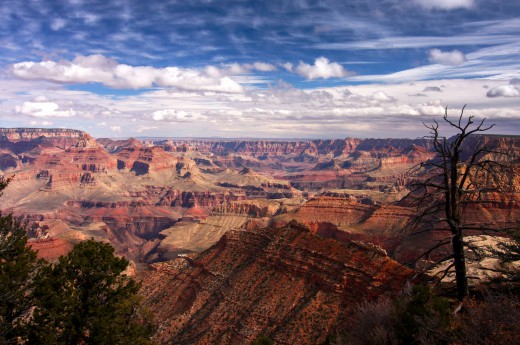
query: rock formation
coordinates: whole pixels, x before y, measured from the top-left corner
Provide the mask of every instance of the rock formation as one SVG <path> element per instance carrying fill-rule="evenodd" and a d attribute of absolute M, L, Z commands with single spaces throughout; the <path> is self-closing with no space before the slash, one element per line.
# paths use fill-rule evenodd
<path fill-rule="evenodd" d="M 276 227 L 282 227 L 295 219 L 309 228 L 314 234 L 342 241 L 360 240 L 379 244 L 398 259 L 407 260 L 428 244 L 429 238 L 418 241 L 419 246 L 410 246 L 398 236 L 415 211 L 408 205 L 395 203 L 407 193 L 408 171 L 413 166 L 432 157 L 431 142 L 424 139 L 355 139 L 286 141 L 282 140 L 135 140 L 94 139 L 87 133 L 75 130 L 47 129 L 0 129 L 0 168 L 2 174 L 15 177 L 0 200 L 0 208 L 10 210 L 29 219 L 37 215 L 38 221 L 54 223 L 60 230 L 54 235 L 69 242 L 90 236 L 111 241 L 119 251 L 132 259 L 148 262 L 170 258 L 179 253 L 199 252 L 214 244 L 225 232 L 253 219 L 271 219 Z M 519 137 L 476 136 L 471 138 L 469 145 L 485 145 L 507 151 L 512 165 L 510 173 L 503 176 L 504 184 L 509 186 L 510 193 L 507 198 L 491 197 L 468 210 L 467 215 L 481 223 L 518 221 L 520 149 Z M 31 236 L 41 238 L 42 232 L 35 231 Z"/>
<path fill-rule="evenodd" d="M 243 344 L 265 334 L 279 344 L 315 344 L 325 342 L 328 335 L 346 328 L 352 308 L 362 299 L 370 299 L 400 288 L 410 273 L 394 260 L 410 263 L 434 243 L 449 233 L 441 227 L 411 238 L 403 230 L 416 213 L 414 206 L 400 199 L 408 193 L 411 180 L 409 169 L 433 157 L 430 140 L 420 139 L 256 140 L 135 140 L 94 139 L 85 132 L 59 129 L 0 129 L 0 176 L 15 176 L 0 199 L 0 208 L 27 221 L 30 244 L 43 257 L 53 260 L 70 250 L 73 244 L 89 238 L 111 242 L 117 253 L 137 262 L 133 270 L 143 282 L 143 296 L 158 325 L 156 341 L 189 344 Z M 465 208 L 465 216 L 480 226 L 491 228 L 520 222 L 520 136 L 475 136 L 468 139 L 469 148 L 485 144 L 494 150 L 482 158 L 504 161 L 509 167 L 498 178 L 506 193 L 486 193 L 479 202 Z M 422 170 L 416 178 L 428 177 L 429 171 Z"/>
<path fill-rule="evenodd" d="M 278 344 L 323 344 L 329 335 L 344 329 L 352 310 L 362 298 L 372 299 L 380 295 L 400 288 L 411 272 L 387 257 L 384 251 L 374 246 L 358 242 L 343 244 L 333 240 L 316 237 L 305 227 L 292 223 L 282 228 L 259 228 L 244 226 L 241 230 L 228 231 L 215 246 L 195 256 L 181 256 L 172 261 L 155 264 L 141 276 L 143 284 L 142 294 L 159 327 L 155 339 L 161 342 L 173 341 L 184 344 L 245 344 L 262 335 L 267 335 Z"/>

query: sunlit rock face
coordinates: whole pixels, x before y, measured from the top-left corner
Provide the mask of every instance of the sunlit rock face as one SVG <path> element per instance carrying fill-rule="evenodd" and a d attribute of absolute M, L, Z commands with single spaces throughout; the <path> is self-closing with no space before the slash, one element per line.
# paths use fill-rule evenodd
<path fill-rule="evenodd" d="M 143 284 L 142 292 L 146 306 L 150 308 L 159 327 L 156 339 L 162 342 L 174 341 L 185 344 L 246 344 L 263 334 L 281 344 L 315 344 L 324 343 L 329 335 L 346 327 L 352 308 L 363 298 L 372 299 L 383 294 L 400 289 L 410 275 L 410 271 L 389 258 L 381 248 L 359 242 L 344 244 L 334 240 L 317 237 L 305 227 L 294 222 L 282 228 L 258 228 L 253 224 L 245 225 L 241 229 L 229 231 L 212 247 L 198 255 L 182 256 L 171 261 L 155 264 L 141 275 Z"/>
<path fill-rule="evenodd" d="M 435 240 L 445 235 L 443 231 L 430 233 L 410 241 L 402 236 L 402 230 L 415 213 L 415 208 L 398 202 L 408 191 L 410 168 L 434 156 L 430 141 L 425 139 L 357 139 L 351 138 L 332 140 L 135 140 L 94 139 L 85 132 L 66 129 L 0 129 L 0 173 L 6 176 L 16 175 L 0 199 L 0 209 L 9 210 L 33 223 L 36 230 L 29 234 L 36 239 L 59 239 L 70 244 L 91 237 L 111 242 L 118 252 L 137 262 L 146 263 L 169 259 L 183 253 L 197 253 L 215 244 L 227 231 L 235 229 L 252 220 L 282 228 L 294 219 L 308 227 L 313 234 L 343 242 L 356 240 L 378 244 L 394 258 L 404 261 L 410 260 Z M 485 145 L 508 153 L 509 172 L 500 176 L 500 183 L 507 186 L 507 195 L 488 193 L 485 200 L 466 209 L 466 217 L 481 223 L 507 224 L 518 220 L 520 177 L 519 151 L 520 139 L 513 136 L 476 136 L 469 138 L 464 153 L 470 148 Z M 503 159 L 491 151 L 486 158 Z"/>
<path fill-rule="evenodd" d="M 410 169 L 435 156 L 429 140 L 418 139 L 258 140 L 127 140 L 94 139 L 85 132 L 59 129 L 0 129 L 0 175 L 14 177 L 0 199 L 0 209 L 14 214 L 28 222 L 29 243 L 42 257 L 53 261 L 70 250 L 75 243 L 91 238 L 111 243 L 119 254 L 133 261 L 130 272 L 143 282 L 142 295 L 158 326 L 155 339 L 160 342 L 177 342 L 185 344 L 245 344 L 263 334 L 281 344 L 317 344 L 326 342 L 327 336 L 346 329 L 351 311 L 360 301 L 399 291 L 411 273 L 399 263 L 411 263 L 435 243 L 449 236 L 449 230 L 441 224 L 437 229 L 411 236 L 405 231 L 418 210 L 401 199 L 408 193 L 411 180 Z M 462 155 L 472 148 L 485 145 L 493 149 L 482 158 L 507 162 L 508 168 L 494 181 L 505 187 L 502 193 L 488 192 L 480 201 L 465 208 L 464 219 L 488 227 L 507 226 L 520 221 L 520 141 L 518 137 L 480 136 L 469 138 Z M 421 261 L 424 265 L 446 253 L 447 247 Z M 414 179 L 428 177 L 429 171 L 421 171 Z M 477 178 L 483 181 L 491 177 L 483 175 Z M 476 231 L 467 235 L 482 236 Z"/>

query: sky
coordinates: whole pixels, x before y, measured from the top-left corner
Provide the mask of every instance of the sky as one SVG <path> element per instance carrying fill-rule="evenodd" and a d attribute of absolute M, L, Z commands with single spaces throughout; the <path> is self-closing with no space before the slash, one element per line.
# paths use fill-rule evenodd
<path fill-rule="evenodd" d="M 197 0 L 0 0 L 0 127 L 74 128 L 86 131 L 95 137 L 127 138 L 132 137 L 307 138 L 421 137 L 428 134 L 423 122 L 441 121 L 447 107 L 450 118 L 457 118 L 465 104 L 465 114 L 495 125 L 489 133 L 520 134 L 520 2 L 511 0 L 297 0 L 227 1 Z"/>

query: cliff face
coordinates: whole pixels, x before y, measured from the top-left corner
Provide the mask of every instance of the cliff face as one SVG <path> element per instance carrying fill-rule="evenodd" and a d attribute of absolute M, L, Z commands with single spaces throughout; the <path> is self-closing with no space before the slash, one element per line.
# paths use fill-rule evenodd
<path fill-rule="evenodd" d="M 425 139 L 369 139 L 347 138 L 346 139 L 324 140 L 311 140 L 295 141 L 275 140 L 271 141 L 261 140 L 227 140 L 223 141 L 215 140 L 178 140 L 156 141 L 144 141 L 152 145 L 180 148 L 191 147 L 191 150 L 196 150 L 202 152 L 209 152 L 218 156 L 224 156 L 238 154 L 243 156 L 264 157 L 289 156 L 294 155 L 331 155 L 334 157 L 342 155 L 348 155 L 356 151 L 375 151 L 391 149 L 395 151 L 402 151 L 410 149 L 412 147 L 423 147 L 429 150 L 432 146 L 431 140 Z"/>
<path fill-rule="evenodd" d="M 170 141 L 169 144 L 175 147 L 186 147 L 186 145 L 193 147 L 202 152 L 208 152 L 220 156 L 224 156 L 238 154 L 245 156 L 260 157 L 268 157 L 307 154 L 311 155 L 326 154 L 333 151 L 337 155 L 350 152 L 355 148 L 359 139 L 354 139 L 347 143 L 345 140 L 289 141 L 239 140 L 215 141 L 208 140 L 202 141 Z M 152 142 L 158 145 L 164 144 L 161 142 Z"/>
<path fill-rule="evenodd" d="M 109 239 L 121 252 L 137 260 L 155 260 L 154 249 L 161 248 L 160 257 L 172 257 L 173 253 L 199 251 L 214 243 L 226 231 L 233 228 L 236 217 L 248 219 L 270 218 L 280 228 L 294 219 L 304 224 L 315 234 L 342 241 L 361 240 L 378 244 L 400 259 L 411 258 L 415 253 L 413 245 L 402 245 L 396 236 L 413 214 L 413 208 L 400 204 L 389 204 L 406 195 L 410 168 L 432 157 L 431 142 L 423 139 L 355 139 L 287 141 L 277 140 L 181 140 L 153 141 L 94 139 L 82 131 L 54 129 L 0 129 L 0 174 L 16 176 L 0 199 L 0 209 L 10 209 L 23 216 L 38 215 L 43 223 L 60 219 L 64 228 L 58 235 L 66 241 L 79 238 L 95 235 L 102 239 Z M 482 224 L 503 223 L 518 220 L 520 181 L 520 137 L 476 136 L 468 139 L 469 148 L 484 145 L 510 153 L 511 171 L 502 176 L 502 183 L 508 186 L 508 200 L 501 200 L 499 195 L 468 209 L 466 215 Z M 428 245 L 428 238 L 418 242 L 417 249 Z M 33 233 L 34 237 L 46 236 L 44 231 Z M 202 222 L 211 216 L 220 216 L 209 221 L 210 225 Z M 495 153 L 488 153 L 488 159 L 498 159 Z"/>
<path fill-rule="evenodd" d="M 400 289 L 409 272 L 387 256 L 408 263 L 448 233 L 441 229 L 410 238 L 402 235 L 402 230 L 416 212 L 414 206 L 399 201 L 408 191 L 410 168 L 434 155 L 429 140 L 389 139 L 354 139 L 291 141 L 264 140 L 181 140 L 151 141 L 94 139 L 84 132 L 72 130 L 0 129 L 0 175 L 15 176 L 0 199 L 0 209 L 13 211 L 31 224 L 28 232 L 32 245 L 42 256 L 54 260 L 71 249 L 73 243 L 92 237 L 112 243 L 118 253 L 141 263 L 153 263 L 150 270 L 142 272 L 143 296 L 159 327 L 155 340 L 188 344 L 246 344 L 261 335 L 267 335 L 278 344 L 324 344 L 328 335 L 345 329 L 352 309 L 358 302 Z M 500 178 L 508 194 L 487 193 L 485 198 L 465 209 L 465 217 L 481 226 L 511 225 L 520 220 L 520 137 L 476 136 L 467 140 L 468 149 L 484 145 L 507 153 L 506 161 L 512 165 Z M 488 152 L 484 158 L 503 159 L 495 152 Z"/>
<path fill-rule="evenodd" d="M 180 257 L 175 260 L 153 265 L 151 270 L 144 272 L 141 277 L 143 284 L 142 293 L 159 326 L 156 339 L 164 342 L 173 341 L 185 344 L 245 344 L 262 335 L 267 335 L 278 344 L 317 344 L 325 342 L 329 334 L 344 329 L 351 309 L 363 298 L 370 299 L 401 287 L 409 272 L 387 257 L 381 249 L 361 243 L 342 244 L 333 240 L 316 237 L 305 228 L 293 223 L 280 229 L 244 227 L 240 230 L 227 232 L 215 246 L 194 257 Z"/>
<path fill-rule="evenodd" d="M 88 134 L 82 131 L 70 129 L 54 129 L 32 128 L 0 128 L 0 141 L 9 141 L 13 142 L 20 141 L 27 141 L 37 139 L 41 137 L 52 138 L 78 138 L 88 136 Z"/>

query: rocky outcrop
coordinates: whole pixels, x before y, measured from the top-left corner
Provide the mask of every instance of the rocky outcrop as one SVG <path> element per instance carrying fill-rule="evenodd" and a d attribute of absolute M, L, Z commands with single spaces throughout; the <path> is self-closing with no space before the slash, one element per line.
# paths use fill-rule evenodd
<path fill-rule="evenodd" d="M 190 208 L 195 207 L 205 207 L 211 209 L 231 202 L 245 199 L 245 194 L 236 194 L 231 192 L 225 191 L 219 193 L 213 192 L 182 191 L 180 190 L 169 190 L 159 199 L 158 205 L 176 207 Z"/>
<path fill-rule="evenodd" d="M 184 344 L 245 344 L 264 334 L 279 344 L 323 344 L 328 336 L 344 329 L 352 309 L 364 298 L 371 299 L 400 287 L 408 276 L 409 271 L 387 257 L 384 251 L 373 246 L 355 242 L 343 244 L 333 240 L 316 237 L 305 228 L 293 223 L 286 227 L 278 229 L 269 228 L 259 229 L 246 227 L 241 230 L 227 232 L 215 246 L 196 256 L 183 256 L 174 260 L 154 265 L 141 275 L 143 286 L 141 291 L 146 305 L 151 310 L 158 327 L 155 339 L 161 342 L 173 341 Z"/>
<path fill-rule="evenodd" d="M 299 222 L 306 225 L 311 229 L 316 226 L 312 224 L 317 224 L 325 222 L 335 224 L 339 227 L 348 228 L 360 223 L 367 219 L 378 208 L 371 202 L 364 202 L 363 199 L 359 200 L 352 196 L 321 196 L 310 199 L 301 206 L 295 213 L 285 214 L 277 218 L 278 221 L 284 219 L 289 221 L 294 218 Z"/>
<path fill-rule="evenodd" d="M 167 170 L 176 171 L 178 176 L 187 178 L 193 175 L 198 174 L 198 170 L 194 161 L 186 157 L 180 157 L 174 156 L 166 152 L 160 147 L 146 147 L 135 144 L 135 141 L 130 141 L 124 146 L 116 148 L 111 148 L 117 157 L 117 169 L 128 169 L 133 172 L 138 176 L 145 175 L 154 172 L 159 172 Z"/>
<path fill-rule="evenodd" d="M 50 238 L 48 239 L 42 239 L 32 240 L 28 242 L 28 246 L 33 250 L 37 252 L 38 257 L 53 262 L 57 261 L 60 256 L 66 255 L 72 250 L 73 246 L 72 244 L 62 239 L 58 238 Z"/>
<path fill-rule="evenodd" d="M 95 139 L 96 141 L 105 148 L 108 152 L 113 153 L 118 153 L 121 149 L 131 147 L 137 148 L 139 149 L 145 146 L 142 142 L 136 139 L 132 138 L 124 140 L 114 140 L 106 138 Z"/>
<path fill-rule="evenodd" d="M 264 217 L 268 217 L 270 218 L 276 215 L 284 212 L 284 203 L 276 200 L 262 199 L 245 199 L 247 200 L 235 201 L 215 206 L 212 210 L 212 214 L 221 214 L 225 215 L 227 214 L 244 215 L 256 218 Z"/>

